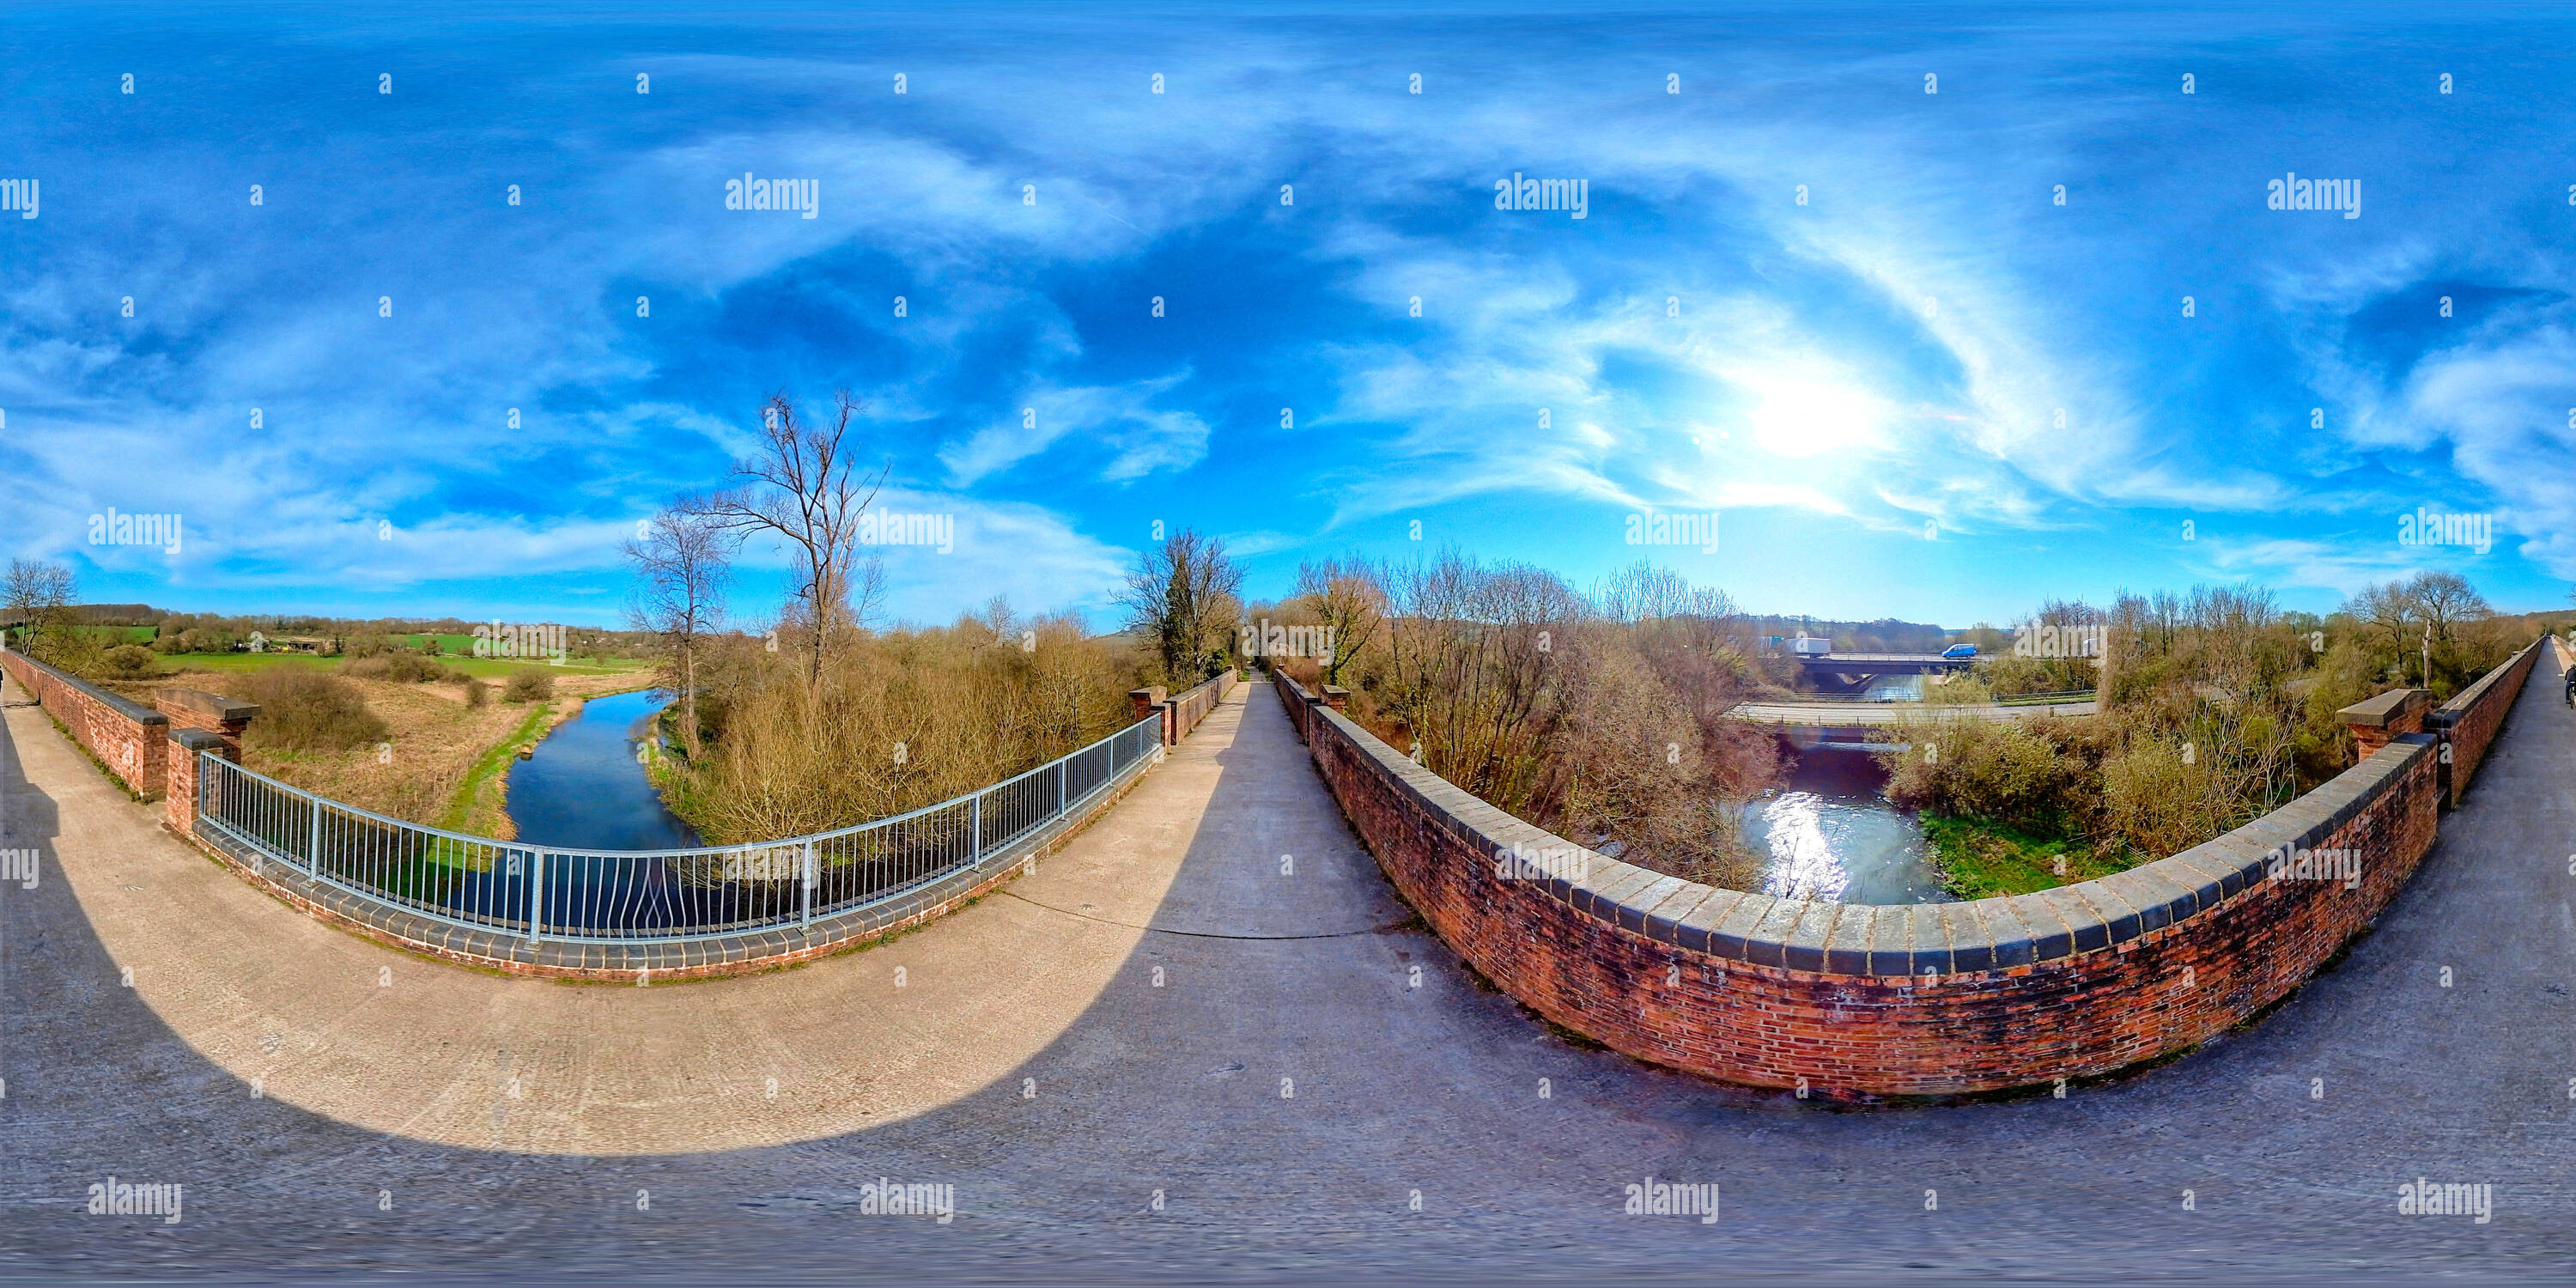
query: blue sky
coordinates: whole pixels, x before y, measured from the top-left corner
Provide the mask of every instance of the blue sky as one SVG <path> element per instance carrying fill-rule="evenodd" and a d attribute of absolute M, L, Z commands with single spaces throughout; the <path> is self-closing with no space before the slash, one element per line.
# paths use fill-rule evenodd
<path fill-rule="evenodd" d="M 670 495 L 719 482 L 773 389 L 815 406 L 850 388 L 894 509 L 956 515 L 954 551 L 890 550 L 895 612 L 940 621 L 999 592 L 1023 610 L 1081 609 L 1106 630 L 1115 582 L 1156 521 L 1222 533 L 1245 558 L 1254 596 L 1283 594 L 1301 558 L 1465 551 L 1546 564 L 1581 585 L 1643 554 L 1766 613 L 2005 622 L 2045 598 L 2250 579 L 2320 612 L 2363 583 L 2430 567 L 2465 572 L 2504 610 L 2562 606 L 2576 567 L 2575 137 L 2566 18 L 2539 10 L 1952 8 L 1912 5 L 1670 11 L 1502 6 L 944 6 L 929 15 L 829 6 L 371 8 L 87 6 L 20 10 L 0 32 L 0 177 L 40 180 L 39 218 L 0 218 L 0 554 L 72 559 L 87 597 L 188 609 L 614 622 L 628 587 L 617 542 Z M 1629 514 L 1717 510 L 1719 550 L 1627 545 Z M 2360 215 L 2267 209 L 2266 182 L 2288 175 L 2359 181 Z M 2401 544 L 2399 519 L 2418 510 L 2492 515 L 2492 549 Z M 1586 213 L 1496 210 L 1494 182 L 1509 175 L 1586 180 Z M 181 551 L 88 544 L 90 515 L 180 513 Z M 724 208 L 726 178 L 813 179 L 818 216 Z M 738 600 L 747 619 L 770 612 L 785 561 L 756 548 Z"/>

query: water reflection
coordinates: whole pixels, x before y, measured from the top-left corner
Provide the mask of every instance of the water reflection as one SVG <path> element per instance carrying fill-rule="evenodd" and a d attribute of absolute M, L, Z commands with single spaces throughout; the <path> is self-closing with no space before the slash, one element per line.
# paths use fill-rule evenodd
<path fill-rule="evenodd" d="M 1920 829 L 1911 815 L 1894 807 L 1884 796 L 1885 779 L 1874 758 L 1863 752 L 1809 751 L 1783 788 L 1747 803 L 1742 819 L 1747 841 L 1770 854 L 1762 893 L 1788 898 L 1863 904 L 1898 904 L 1948 901 Z"/>
<path fill-rule="evenodd" d="M 507 777 L 506 803 L 521 840 L 543 845 L 620 850 L 691 847 L 702 843 L 690 828 L 667 810 L 636 756 L 638 740 L 649 735 L 648 720 L 672 699 L 671 693 L 657 690 L 613 695 L 589 700 L 580 714 L 538 743 L 533 759 L 515 762 Z"/>

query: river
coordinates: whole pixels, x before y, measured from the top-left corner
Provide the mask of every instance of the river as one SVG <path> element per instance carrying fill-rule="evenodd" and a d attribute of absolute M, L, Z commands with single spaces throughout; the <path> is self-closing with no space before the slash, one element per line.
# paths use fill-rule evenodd
<path fill-rule="evenodd" d="M 515 761 L 507 777 L 506 802 L 519 839 L 532 844 L 589 850 L 644 850 L 695 847 L 703 844 L 693 830 L 666 808 L 636 755 L 640 740 L 652 736 L 649 720 L 673 699 L 668 691 L 653 690 L 611 695 L 589 700 L 577 717 L 559 726 L 539 743 L 532 758 Z"/>
<path fill-rule="evenodd" d="M 1746 840 L 1758 851 L 1770 854 L 1763 892 L 1775 896 L 1857 904 L 1903 904 L 1951 901 L 1931 860 L 1929 845 L 1912 815 L 1892 805 L 1884 796 L 1885 773 L 1868 753 L 1818 750 L 1805 753 L 1785 784 L 1745 805 L 1741 818 Z"/>

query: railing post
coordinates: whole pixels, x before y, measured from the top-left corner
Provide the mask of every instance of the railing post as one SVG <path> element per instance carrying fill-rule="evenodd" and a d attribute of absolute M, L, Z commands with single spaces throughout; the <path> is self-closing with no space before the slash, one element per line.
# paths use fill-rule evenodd
<path fill-rule="evenodd" d="M 528 895 L 529 939 L 532 945 L 542 939 L 542 902 L 544 886 L 545 860 L 546 851 L 542 848 L 536 848 L 532 850 L 531 867 L 531 877 Z"/>
<path fill-rule="evenodd" d="M 1056 813 L 1058 817 L 1063 816 L 1069 808 L 1069 799 L 1067 793 L 1067 769 L 1070 755 L 1057 761 L 1058 803 Z"/>
<path fill-rule="evenodd" d="M 817 877 L 814 843 L 809 840 L 804 843 L 803 864 L 803 882 L 801 920 L 804 927 L 810 929 L 812 922 L 812 911 L 813 895 Z"/>
<path fill-rule="evenodd" d="M 979 865 L 981 856 L 981 808 L 983 793 L 979 791 L 972 798 L 972 819 L 971 854 L 970 865 Z"/>
<path fill-rule="evenodd" d="M 318 861 L 321 838 L 322 803 L 320 796 L 308 794 L 307 798 L 310 810 L 310 829 L 307 853 L 308 865 L 308 877 L 318 881 Z"/>

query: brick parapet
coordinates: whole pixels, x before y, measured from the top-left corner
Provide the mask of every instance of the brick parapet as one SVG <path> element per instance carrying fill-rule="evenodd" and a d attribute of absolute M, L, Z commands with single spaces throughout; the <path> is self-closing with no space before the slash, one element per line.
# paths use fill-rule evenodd
<path fill-rule="evenodd" d="M 1849 1098 L 1970 1093 L 2098 1075 L 2190 1048 L 2281 999 L 2323 964 L 2400 890 L 2434 840 L 2439 788 L 2434 737 L 2403 733 L 2341 776 L 2267 817 L 2194 849 L 2103 879 L 2022 896 L 1950 904 L 1847 905 L 1801 902 L 1692 884 L 1612 860 L 1511 817 L 1400 755 L 1282 675 L 1276 686 L 1327 784 L 1391 880 L 1443 940 L 1484 976 L 1552 1021 L 1641 1059 L 1730 1082 Z M 2355 883 L 2271 878 L 2271 858 L 2304 850 L 2358 858 Z"/>
<path fill-rule="evenodd" d="M 2446 786 L 2450 803 L 2456 805 L 2464 794 L 2520 693 L 2544 646 L 2563 651 L 2552 636 L 2544 636 L 2428 714 L 2424 727 L 2442 737 L 2445 747 Z"/>
<path fill-rule="evenodd" d="M 129 791 L 147 801 L 159 800 L 166 790 L 167 716 L 16 652 L 0 649 L 0 667 Z"/>

